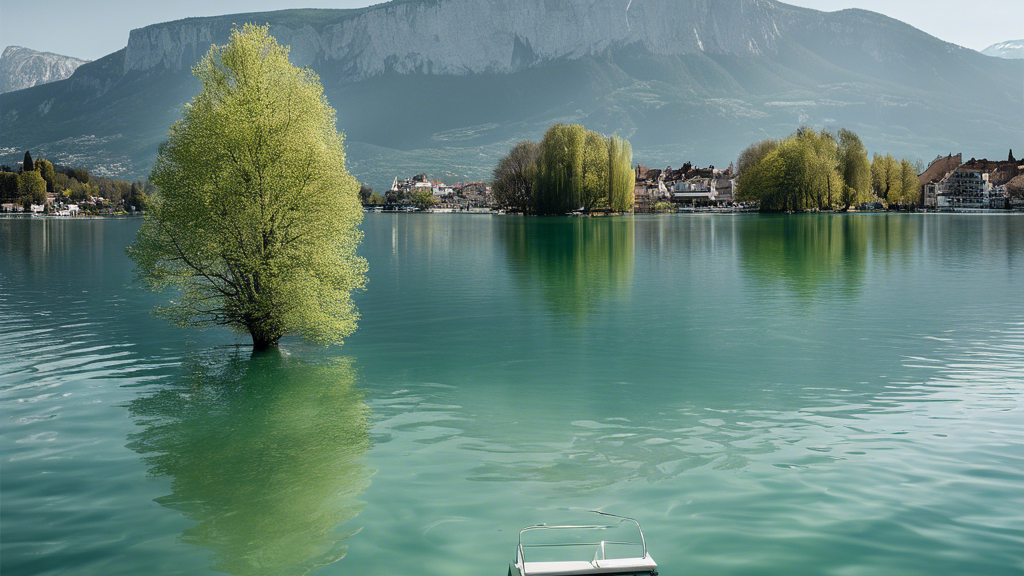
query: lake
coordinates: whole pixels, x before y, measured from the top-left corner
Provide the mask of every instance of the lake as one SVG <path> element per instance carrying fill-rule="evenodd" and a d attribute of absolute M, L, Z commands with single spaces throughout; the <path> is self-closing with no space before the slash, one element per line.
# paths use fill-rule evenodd
<path fill-rule="evenodd" d="M 324 349 L 285 339 L 281 355 L 251 358 L 247 339 L 223 330 L 184 330 L 167 325 L 149 311 L 172 296 L 139 288 L 125 253 L 139 220 L 0 219 L 0 485 L 3 512 L 0 570 L 4 575 L 353 574 L 505 575 L 522 527 L 539 522 L 581 521 L 580 509 L 597 509 L 638 518 L 663 575 L 1021 575 L 1024 562 L 1024 217 L 979 215 L 712 215 L 553 219 L 461 215 L 367 214 L 361 251 L 370 264 L 368 289 L 356 295 L 361 325 L 343 346 Z"/>

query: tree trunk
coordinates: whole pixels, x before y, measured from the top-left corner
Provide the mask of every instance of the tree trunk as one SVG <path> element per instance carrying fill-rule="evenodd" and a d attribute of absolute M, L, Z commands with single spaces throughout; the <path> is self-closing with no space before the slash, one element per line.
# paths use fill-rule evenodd
<path fill-rule="evenodd" d="M 280 335 L 273 335 L 254 330 L 250 330 L 253 341 L 253 352 L 264 352 L 276 348 L 280 339 Z"/>

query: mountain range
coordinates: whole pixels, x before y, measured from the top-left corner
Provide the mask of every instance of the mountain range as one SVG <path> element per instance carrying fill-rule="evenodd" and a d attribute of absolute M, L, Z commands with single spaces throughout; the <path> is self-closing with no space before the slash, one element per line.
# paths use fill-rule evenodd
<path fill-rule="evenodd" d="M 862 9 L 826 13 L 767 0 L 400 0 L 355 10 L 308 9 L 187 19 L 132 30 L 126 48 L 78 68 L 69 79 L 0 95 L 0 161 L 13 162 L 28 148 L 37 156 L 123 178 L 145 176 L 170 125 L 180 116 L 181 108 L 200 88 L 189 69 L 215 43 L 226 43 L 232 27 L 247 22 L 267 24 L 280 43 L 290 45 L 293 62 L 316 71 L 337 114 L 339 128 L 346 133 L 350 171 L 375 187 L 387 186 L 394 176 L 425 172 L 448 181 L 485 179 L 496 161 L 517 139 L 538 139 L 553 122 L 578 122 L 605 134 L 618 133 L 632 141 L 635 161 L 656 166 L 696 163 L 726 165 L 752 140 L 786 135 L 801 125 L 857 130 L 870 149 L 923 159 L 961 150 L 972 156 L 1000 156 L 1015 143 L 1024 150 L 1024 61 L 997 59 L 942 41 L 901 22 Z"/>
<path fill-rule="evenodd" d="M 77 68 L 89 61 L 47 52 L 41 52 L 18 46 L 8 46 L 0 55 L 0 94 L 68 78 Z"/>
<path fill-rule="evenodd" d="M 990 56 L 1008 59 L 1024 59 L 1024 40 L 1017 40 L 998 43 L 991 46 L 982 51 L 983 54 Z"/>

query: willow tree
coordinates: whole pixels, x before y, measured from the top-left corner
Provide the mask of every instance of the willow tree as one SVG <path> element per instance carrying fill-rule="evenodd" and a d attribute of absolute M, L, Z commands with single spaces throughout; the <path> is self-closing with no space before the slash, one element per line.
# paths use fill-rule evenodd
<path fill-rule="evenodd" d="M 838 145 L 834 137 L 829 133 L 802 128 L 792 136 L 782 141 L 764 141 L 751 146 L 741 154 L 740 165 L 744 167 L 739 179 L 739 199 L 746 201 L 758 201 L 763 211 L 799 211 L 811 209 L 831 208 L 839 203 L 844 184 L 840 169 Z"/>
<path fill-rule="evenodd" d="M 840 204 L 846 209 L 858 203 L 868 201 L 870 197 L 871 177 L 870 163 L 865 146 L 857 134 L 845 129 L 840 129 L 838 133 L 838 139 L 840 167 L 844 183 Z"/>
<path fill-rule="evenodd" d="M 572 125 L 556 124 L 547 131 L 540 145 L 540 150 L 537 162 L 536 181 L 533 192 L 534 196 L 533 207 L 536 214 L 563 214 L 579 209 L 582 205 L 582 191 L 584 179 L 584 166 L 586 131 L 582 125 Z"/>
<path fill-rule="evenodd" d="M 213 47 L 193 70 L 203 89 L 185 109 L 162 148 L 150 178 L 161 191 L 128 253 L 136 263 L 139 277 L 150 289 L 177 288 L 178 298 L 156 311 L 181 326 L 226 326 L 251 335 L 256 350 L 274 347 L 283 335 L 295 334 L 317 343 L 337 343 L 355 330 L 358 315 L 350 298 L 351 291 L 364 286 L 366 262 L 355 254 L 361 235 L 357 227 L 362 217 L 358 196 L 358 182 L 344 170 L 343 136 L 336 129 L 335 112 L 328 104 L 317 76 L 288 62 L 288 48 L 280 46 L 266 28 L 248 24 L 233 32 L 227 45 Z"/>
<path fill-rule="evenodd" d="M 579 205 L 587 212 L 609 203 L 608 190 L 609 165 L 608 140 L 596 132 L 588 130 L 585 135 L 584 146 L 583 178 Z"/>
<path fill-rule="evenodd" d="M 635 175 L 632 168 L 632 154 L 631 143 L 614 134 L 608 141 L 608 175 L 607 179 L 608 187 L 607 191 L 609 207 L 616 212 L 631 212 L 634 204 L 634 193 Z"/>
<path fill-rule="evenodd" d="M 873 158 L 871 166 L 871 172 L 872 188 L 876 196 L 884 200 L 891 205 L 897 205 L 902 202 L 904 182 L 902 168 L 899 161 L 889 154 L 883 156 L 876 153 Z"/>

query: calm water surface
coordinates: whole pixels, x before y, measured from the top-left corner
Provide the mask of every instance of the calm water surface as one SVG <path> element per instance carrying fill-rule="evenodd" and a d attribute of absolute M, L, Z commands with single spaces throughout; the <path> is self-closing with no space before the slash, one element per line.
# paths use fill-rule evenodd
<path fill-rule="evenodd" d="M 0 571 L 6 576 L 49 574 L 371 574 L 504 575 L 522 525 L 573 519 L 573 508 L 595 508 L 638 517 L 663 575 L 1021 575 L 1024 571 L 1024 217 L 920 215 L 643 217 L 602 220 L 368 214 L 362 253 L 370 262 L 369 290 L 358 295 L 361 326 L 343 347 L 325 350 L 286 340 L 282 356 L 251 359 L 245 340 L 225 331 L 176 330 L 148 314 L 165 297 L 135 287 L 125 251 L 139 224 L 132 220 L 0 219 Z"/>

